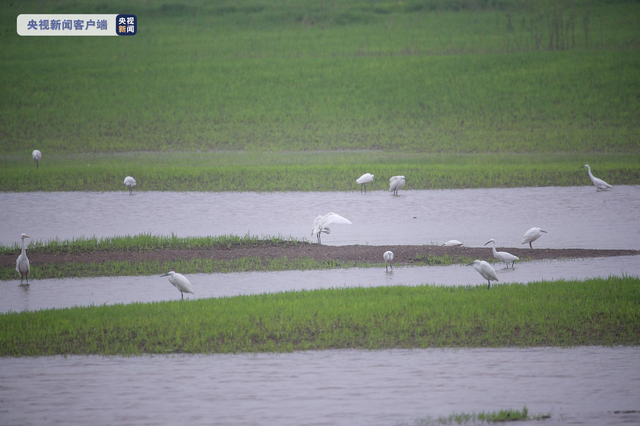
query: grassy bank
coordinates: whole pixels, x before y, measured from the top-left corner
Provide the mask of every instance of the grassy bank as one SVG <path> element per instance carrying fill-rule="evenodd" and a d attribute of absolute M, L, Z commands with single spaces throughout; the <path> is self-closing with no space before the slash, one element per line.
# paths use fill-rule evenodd
<path fill-rule="evenodd" d="M 484 287 L 392 287 L 319 290 L 200 300 L 89 307 L 4 314 L 0 315 L 0 356 L 35 356 L 65 354 L 111 354 L 278 352 L 342 348 L 379 349 L 390 348 L 610 345 L 640 345 L 640 279 L 627 277 L 578 281 L 537 282 L 526 285 L 501 285 L 488 290 Z"/>
<path fill-rule="evenodd" d="M 131 175 L 137 179 L 136 191 L 344 191 L 359 190 L 355 180 L 366 171 L 376 176 L 374 188 L 388 190 L 388 177 L 401 174 L 408 178 L 405 189 L 435 189 L 542 186 L 571 186 L 592 185 L 585 169 L 578 168 L 586 163 L 590 164 L 595 175 L 614 185 L 640 185 L 640 154 L 597 154 L 591 153 L 549 154 L 438 154 L 387 153 L 379 151 L 293 152 L 264 153 L 227 151 L 200 153 L 144 153 L 85 155 L 50 155 L 45 157 L 38 170 L 27 155 L 0 156 L 0 188 L 5 191 L 128 191 L 123 184 L 124 176 Z"/>

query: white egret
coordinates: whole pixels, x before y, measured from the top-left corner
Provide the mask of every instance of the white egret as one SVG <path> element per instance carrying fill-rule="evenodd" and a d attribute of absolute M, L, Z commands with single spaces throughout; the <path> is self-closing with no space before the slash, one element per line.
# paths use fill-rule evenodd
<path fill-rule="evenodd" d="M 490 243 L 493 243 L 493 256 L 497 259 L 506 264 L 507 268 L 509 263 L 511 263 L 513 269 L 515 261 L 520 259 L 518 257 L 507 252 L 498 252 L 496 249 L 496 242 L 492 237 L 488 242 L 484 244 L 485 246 Z"/>
<path fill-rule="evenodd" d="M 349 220 L 335 213 L 331 212 L 323 216 L 321 215 L 316 217 L 313 223 L 312 231 L 311 235 L 316 234 L 318 244 L 321 244 L 321 233 L 330 234 L 330 229 L 327 225 L 336 224 L 353 224 Z"/>
<path fill-rule="evenodd" d="M 177 288 L 181 292 L 182 300 L 184 299 L 183 293 L 188 293 L 195 294 L 195 293 L 191 284 L 186 277 L 181 274 L 171 271 L 166 274 L 160 276 L 162 277 L 169 276 L 169 280 L 171 284 Z"/>
<path fill-rule="evenodd" d="M 369 183 L 373 182 L 374 178 L 374 174 L 366 173 L 356 180 L 356 183 L 363 185 L 364 189 L 365 194 L 366 192 L 366 184 Z M 362 189 L 361 187 L 361 191 L 362 193 Z"/>
<path fill-rule="evenodd" d="M 398 190 L 404 187 L 406 183 L 406 178 L 403 176 L 394 176 L 389 179 L 390 183 L 389 193 L 393 191 L 394 195 L 398 195 Z"/>
<path fill-rule="evenodd" d="M 473 265 L 474 269 L 479 273 L 486 279 L 488 280 L 488 290 L 490 287 L 492 279 L 494 281 L 498 281 L 497 275 L 494 269 L 490 264 L 485 261 L 478 260 L 474 260 L 473 262 L 467 265 L 468 266 Z"/>
<path fill-rule="evenodd" d="M 547 233 L 547 231 L 545 231 L 538 227 L 533 227 L 526 232 L 523 237 L 521 244 L 524 244 L 529 243 L 531 249 L 532 247 L 532 242 L 538 239 L 542 234 L 543 233 Z"/>
<path fill-rule="evenodd" d="M 38 150 L 34 150 L 32 153 L 32 157 L 35 162 L 36 162 L 37 166 L 38 169 L 39 167 L 39 161 L 41 160 L 42 156 L 41 152 Z"/>
<path fill-rule="evenodd" d="M 130 176 L 127 176 L 124 180 L 124 185 L 125 185 L 129 188 L 130 194 L 131 196 L 132 194 L 133 187 L 137 186 L 136 185 L 136 182 L 134 178 Z"/>
<path fill-rule="evenodd" d="M 16 271 L 20 274 L 21 280 L 21 285 L 23 282 L 23 278 L 26 278 L 27 282 L 26 284 L 29 285 L 28 278 L 30 271 L 30 265 L 29 260 L 26 253 L 25 242 L 25 238 L 32 238 L 24 233 L 21 234 L 22 246 L 21 254 L 20 254 L 16 261 Z"/>
<path fill-rule="evenodd" d="M 596 187 L 596 191 L 602 190 L 606 190 L 611 188 L 613 187 L 603 180 L 596 177 L 592 174 L 590 167 L 587 163 L 583 166 L 579 168 L 587 168 L 589 176 L 593 183 Z"/>
<path fill-rule="evenodd" d="M 394 253 L 391 251 L 387 251 L 383 254 L 383 258 L 386 264 L 386 269 L 387 273 L 390 265 L 391 267 L 392 272 L 393 270 L 392 262 L 394 258 Z"/>
<path fill-rule="evenodd" d="M 455 240 L 450 240 L 443 244 L 442 245 L 442 246 L 447 247 L 455 247 L 462 246 L 463 244 L 463 243 L 459 241 L 454 239 Z"/>

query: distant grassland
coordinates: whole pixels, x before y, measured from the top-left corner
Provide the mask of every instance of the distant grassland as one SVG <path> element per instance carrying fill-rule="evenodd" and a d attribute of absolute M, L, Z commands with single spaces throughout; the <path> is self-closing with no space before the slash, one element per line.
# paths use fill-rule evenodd
<path fill-rule="evenodd" d="M 363 349 L 454 347 L 566 346 L 585 345 L 640 345 L 640 279 L 628 277 L 611 277 L 606 279 L 590 279 L 583 281 L 563 281 L 500 285 L 488 290 L 484 287 L 438 287 L 430 286 L 333 289 L 156 303 L 84 307 L 5 314 L 0 314 L 0 356 L 31 356 L 85 354 L 119 355 L 189 353 L 283 352 L 299 350 L 358 348 Z"/>
<path fill-rule="evenodd" d="M 24 157 L 37 147 L 46 156 L 84 152 L 252 150 L 278 151 L 360 149 L 438 153 L 541 152 L 638 153 L 640 117 L 639 51 L 640 3 L 633 1 L 438 1 L 343 1 L 339 2 L 243 0 L 239 1 L 110 2 L 82 0 L 73 3 L 28 1 L 1 4 L 0 62 L 0 140 L 3 154 L 18 153 Z M 20 13 L 123 13 L 138 14 L 140 29 L 135 37 L 19 37 L 15 31 L 15 17 Z"/>

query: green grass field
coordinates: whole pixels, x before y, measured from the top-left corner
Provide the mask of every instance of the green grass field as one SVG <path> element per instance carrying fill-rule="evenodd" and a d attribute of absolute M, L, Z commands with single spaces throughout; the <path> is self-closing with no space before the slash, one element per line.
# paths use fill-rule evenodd
<path fill-rule="evenodd" d="M 285 352 L 299 350 L 354 348 L 365 349 L 450 347 L 510 347 L 596 345 L 640 345 L 640 279 L 629 277 L 611 277 L 606 279 L 590 279 L 583 281 L 562 281 L 501 285 L 488 290 L 484 287 L 436 287 L 432 286 L 331 289 L 157 303 L 83 307 L 29 312 L 0 314 L 0 356 L 29 356 L 85 354 L 120 355 L 189 353 Z"/>
<path fill-rule="evenodd" d="M 141 190 L 187 190 L 210 191 L 351 190 L 355 179 L 365 171 L 384 177 L 403 171 L 413 189 L 590 184 L 585 173 L 573 170 L 588 162 L 597 174 L 614 185 L 640 183 L 640 54 L 640 4 L 633 1 L 518 2 L 514 1 L 426 1 L 272 2 L 256 0 L 207 2 L 137 3 L 80 0 L 70 5 L 61 1 L 0 4 L 0 43 L 2 83 L 0 87 L 0 187 L 4 191 L 120 190 L 125 175 L 135 176 Z M 141 27 L 135 37 L 19 37 L 14 30 L 17 13 L 68 13 L 81 11 L 91 13 L 136 13 Z M 42 167 L 37 172 L 29 154 L 34 148 L 43 151 Z"/>

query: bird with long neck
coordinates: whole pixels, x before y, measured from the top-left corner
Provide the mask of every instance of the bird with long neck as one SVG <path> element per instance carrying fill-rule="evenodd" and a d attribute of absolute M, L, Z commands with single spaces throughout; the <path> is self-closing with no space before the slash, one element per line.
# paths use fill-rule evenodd
<path fill-rule="evenodd" d="M 592 174 L 590 167 L 587 163 L 583 166 L 579 168 L 587 168 L 589 176 L 595 186 L 597 191 L 602 190 L 606 190 L 612 188 L 612 186 L 603 180 L 596 177 Z"/>
<path fill-rule="evenodd" d="M 485 245 L 485 246 L 490 243 L 494 243 L 493 244 L 492 250 L 494 258 L 495 258 L 506 264 L 507 268 L 509 267 L 510 262 L 513 269 L 515 261 L 520 259 L 518 257 L 507 252 L 501 252 L 503 251 L 498 252 L 496 249 L 496 244 L 495 239 L 491 238 Z"/>
<path fill-rule="evenodd" d="M 21 286 L 23 283 L 23 279 L 26 278 L 26 284 L 29 285 L 28 278 L 30 271 L 30 264 L 26 252 L 25 242 L 25 238 L 31 238 L 27 234 L 23 233 L 21 235 L 22 244 L 22 248 L 21 253 L 17 259 L 16 264 L 16 271 L 20 274 L 21 282 Z"/>

